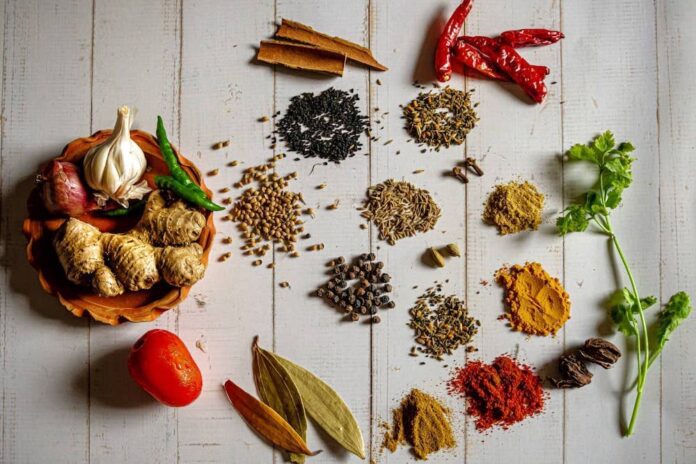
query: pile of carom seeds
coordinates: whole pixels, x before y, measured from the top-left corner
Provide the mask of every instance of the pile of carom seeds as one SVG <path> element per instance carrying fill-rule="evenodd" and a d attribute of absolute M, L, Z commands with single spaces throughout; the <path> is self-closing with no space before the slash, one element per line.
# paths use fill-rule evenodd
<path fill-rule="evenodd" d="M 282 177 L 273 171 L 277 162 L 286 156 L 281 154 L 273 157 L 268 163 L 246 169 L 240 181 L 234 185 L 237 189 L 256 181 L 257 187 L 246 189 L 232 207 L 229 218 L 237 223 L 244 241 L 243 249 L 245 255 L 263 257 L 271 248 L 270 242 L 283 244 L 279 250 L 289 253 L 291 257 L 299 257 L 299 252 L 295 250 L 296 236 L 304 231 L 303 222 L 300 218 L 303 199 L 302 194 L 287 190 L 289 181 L 297 178 L 297 173 L 292 173 Z M 252 264 L 257 265 L 263 264 L 261 259 L 256 259 Z"/>
<path fill-rule="evenodd" d="M 317 296 L 323 298 L 330 304 L 345 313 L 347 318 L 355 322 L 359 320 L 361 316 L 371 316 L 372 323 L 378 323 L 382 321 L 377 314 L 378 309 L 391 309 L 395 307 L 395 302 L 387 295 L 392 291 L 391 276 L 383 271 L 384 263 L 376 260 L 375 253 L 365 253 L 358 256 L 350 264 L 341 256 L 329 262 L 331 277 L 326 284 L 318 288 L 316 292 Z"/>
<path fill-rule="evenodd" d="M 415 331 L 415 340 L 420 346 L 411 348 L 411 356 L 417 356 L 417 351 L 423 353 L 429 357 L 442 361 L 444 355 L 450 355 L 460 346 L 468 344 L 477 332 L 481 322 L 468 315 L 468 311 L 463 302 L 455 295 L 444 296 L 441 283 L 436 283 L 434 287 L 429 288 L 417 299 L 415 304 L 409 311 L 411 319 L 408 325 Z M 475 351 L 473 347 L 469 346 L 466 351 Z"/>
<path fill-rule="evenodd" d="M 361 114 L 357 106 L 358 94 L 335 89 L 332 87 L 316 95 L 308 92 L 292 97 L 289 106 L 277 125 L 277 132 L 290 150 L 309 158 L 316 157 L 336 163 L 353 156 L 362 146 L 359 138 L 369 127 L 368 118 Z"/>
<path fill-rule="evenodd" d="M 369 188 L 362 216 L 375 223 L 379 231 L 379 238 L 393 245 L 400 239 L 413 236 L 419 232 L 426 232 L 434 228 L 441 214 L 440 209 L 428 191 L 416 187 L 408 182 L 389 179 L 382 183 Z"/>
<path fill-rule="evenodd" d="M 436 89 L 426 92 L 421 92 L 418 96 L 403 108 L 403 117 L 405 121 L 405 128 L 419 144 L 424 144 L 438 151 L 442 147 L 462 144 L 470 130 L 474 128 L 479 119 L 471 102 L 471 95 L 473 90 L 467 92 L 447 87 L 440 89 Z"/>

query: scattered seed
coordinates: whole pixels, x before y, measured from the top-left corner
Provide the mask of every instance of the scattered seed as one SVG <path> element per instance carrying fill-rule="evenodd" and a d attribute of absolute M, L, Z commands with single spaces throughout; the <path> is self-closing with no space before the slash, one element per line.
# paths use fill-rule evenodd
<path fill-rule="evenodd" d="M 219 171 L 217 168 L 212 170 L 207 173 L 208 176 L 214 176 L 218 175 Z"/>
<path fill-rule="evenodd" d="M 258 117 L 258 122 L 262 122 L 262 123 L 266 122 L 270 121 L 269 120 L 268 116 L 264 116 L 266 115 L 263 116 L 259 118 Z"/>
<path fill-rule="evenodd" d="M 282 281 L 284 282 L 280 282 L 279 285 L 281 288 L 285 288 L 289 287 L 289 283 L 286 281 Z"/>
<path fill-rule="evenodd" d="M 230 252 L 226 252 L 220 256 L 218 260 L 221 262 L 223 262 L 229 259 L 232 255 L 232 253 Z"/>
<path fill-rule="evenodd" d="M 230 142 L 230 140 L 225 140 L 216 143 L 212 145 L 212 149 L 215 150 L 216 150 L 229 146 Z"/>

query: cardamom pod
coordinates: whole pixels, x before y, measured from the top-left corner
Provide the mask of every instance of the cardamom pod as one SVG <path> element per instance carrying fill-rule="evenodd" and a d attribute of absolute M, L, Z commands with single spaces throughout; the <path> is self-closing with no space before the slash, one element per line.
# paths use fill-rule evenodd
<path fill-rule="evenodd" d="M 433 247 L 429 247 L 429 252 L 432 262 L 439 267 L 443 267 L 445 266 L 445 262 L 444 258 L 440 252 Z"/>
<path fill-rule="evenodd" d="M 304 368 L 278 355 L 258 348 L 273 357 L 285 368 L 292 378 L 303 400 L 306 412 L 317 424 L 321 428 L 345 449 L 363 459 L 365 458 L 364 443 L 362 433 L 354 416 L 344 401 L 331 387 L 318 377 Z"/>
<path fill-rule="evenodd" d="M 317 455 L 320 451 L 313 452 L 309 450 L 305 442 L 295 431 L 290 424 L 270 407 L 255 398 L 228 379 L 224 385 L 227 396 L 234 407 L 244 419 L 248 425 L 264 438 L 277 447 L 292 453 L 299 453 L 311 456 Z"/>
<path fill-rule="evenodd" d="M 452 256 L 457 257 L 461 257 L 461 253 L 459 248 L 457 244 L 455 243 L 451 243 L 445 246 L 448 253 Z"/>
<path fill-rule="evenodd" d="M 272 357 L 258 348 L 258 338 L 255 337 L 252 348 L 253 356 L 253 369 L 254 379 L 260 399 L 274 410 L 289 423 L 302 439 L 306 440 L 307 421 L 304 406 L 300 395 L 288 372 Z M 304 463 L 306 457 L 302 454 L 290 453 L 289 460 L 294 463 L 299 464 Z"/>

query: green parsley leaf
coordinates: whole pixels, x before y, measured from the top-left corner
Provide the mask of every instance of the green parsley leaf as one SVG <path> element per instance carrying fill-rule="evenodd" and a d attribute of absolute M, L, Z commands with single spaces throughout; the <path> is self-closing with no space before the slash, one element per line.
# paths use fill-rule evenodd
<path fill-rule="evenodd" d="M 604 154 L 614 148 L 615 144 L 613 135 L 611 131 L 606 131 L 595 139 L 592 144 L 592 146 L 597 153 Z"/>
<path fill-rule="evenodd" d="M 563 215 L 557 218 L 556 224 L 559 235 L 564 235 L 571 232 L 578 232 L 586 230 L 589 224 L 588 215 L 587 211 L 583 205 L 579 205 L 572 205 L 565 209 Z"/>
<path fill-rule="evenodd" d="M 588 161 L 597 164 L 598 160 L 595 151 L 587 145 L 580 144 L 576 144 L 568 150 L 567 155 L 570 160 L 579 161 Z"/>
<path fill-rule="evenodd" d="M 615 292 L 609 300 L 608 305 L 610 309 L 610 315 L 618 330 L 628 336 L 637 335 L 634 315 L 639 313 L 639 309 L 632 292 L 628 289 L 624 287 L 622 290 Z M 657 300 L 656 296 L 641 297 L 640 304 L 643 311 L 656 304 Z"/>
<path fill-rule="evenodd" d="M 651 363 L 659 355 L 670 336 L 683 321 L 690 315 L 692 308 L 689 295 L 682 291 L 673 295 L 658 316 L 657 328 L 655 334 L 655 346 L 651 353 Z"/>

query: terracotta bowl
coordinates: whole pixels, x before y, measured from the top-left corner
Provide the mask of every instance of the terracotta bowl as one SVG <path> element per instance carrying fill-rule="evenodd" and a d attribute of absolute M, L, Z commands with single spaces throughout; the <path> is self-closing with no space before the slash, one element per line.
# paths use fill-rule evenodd
<path fill-rule="evenodd" d="M 83 316 L 87 312 L 96 320 L 107 324 L 116 325 L 125 320 L 136 322 L 152 321 L 185 299 L 191 287 L 176 288 L 160 282 L 148 290 L 129 292 L 116 297 L 101 297 L 92 293 L 91 289 L 78 286 L 67 280 L 51 243 L 54 233 L 64 222 L 65 218 L 50 216 L 43 207 L 38 188 L 34 188 L 28 200 L 28 215 L 23 224 L 23 232 L 28 241 L 26 250 L 29 263 L 37 270 L 40 284 L 45 291 L 57 297 L 63 306 L 77 316 Z M 130 137 L 143 149 L 149 168 L 145 178 L 154 189 L 154 175 L 169 174 L 155 138 L 149 133 L 133 130 Z M 111 129 L 97 132 L 90 137 L 76 139 L 67 145 L 57 160 L 79 164 L 91 147 L 104 141 L 110 135 Z M 110 218 L 88 213 L 78 218 L 95 226 L 105 232 L 123 232 L 132 228 L 140 217 Z M 198 242 L 204 248 L 203 261 L 206 266 L 215 233 L 212 214 L 208 211 L 203 211 L 208 220 Z M 173 148 L 182 167 L 210 197 L 211 192 L 204 184 L 201 174 L 192 162 L 181 156 L 178 150 Z"/>

